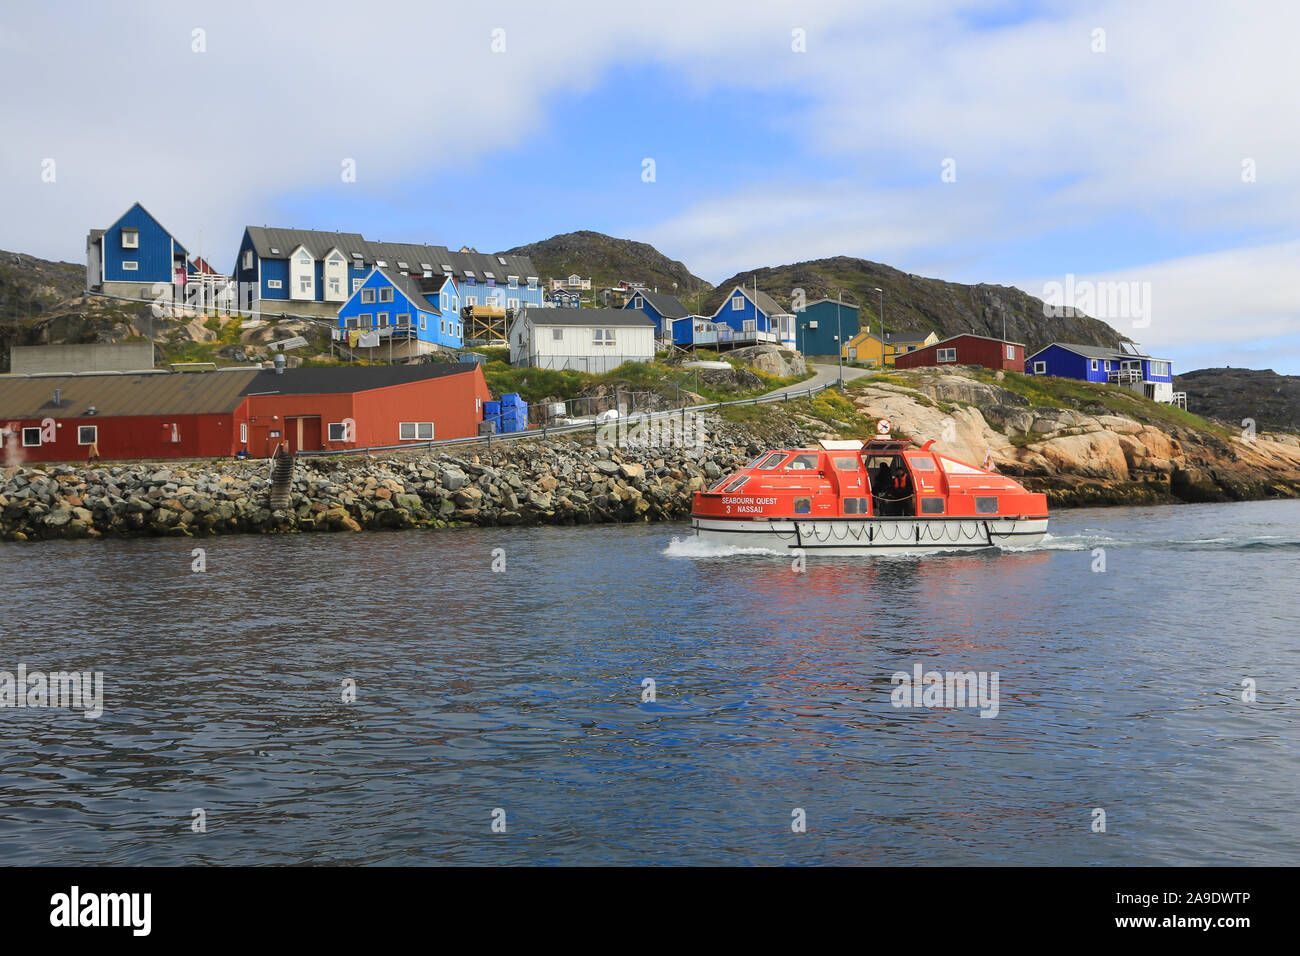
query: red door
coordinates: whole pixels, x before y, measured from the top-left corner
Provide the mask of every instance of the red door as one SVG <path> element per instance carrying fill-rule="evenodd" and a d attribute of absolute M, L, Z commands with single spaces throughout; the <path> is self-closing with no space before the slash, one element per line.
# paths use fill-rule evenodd
<path fill-rule="evenodd" d="M 285 436 L 290 453 L 321 450 L 322 425 L 320 416 L 288 418 L 285 422 Z"/>

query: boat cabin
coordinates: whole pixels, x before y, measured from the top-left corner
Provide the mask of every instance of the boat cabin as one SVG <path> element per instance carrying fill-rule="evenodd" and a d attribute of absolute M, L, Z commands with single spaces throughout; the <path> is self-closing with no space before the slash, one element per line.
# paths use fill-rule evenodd
<path fill-rule="evenodd" d="M 992 471 L 969 465 L 930 450 L 931 441 L 920 447 L 909 441 L 882 439 L 865 443 L 854 441 L 822 441 L 817 448 L 769 452 L 697 495 L 693 514 L 704 517 L 821 519 L 875 517 L 974 517 L 1047 515 L 1045 496 L 1028 492 L 1016 482 Z"/>

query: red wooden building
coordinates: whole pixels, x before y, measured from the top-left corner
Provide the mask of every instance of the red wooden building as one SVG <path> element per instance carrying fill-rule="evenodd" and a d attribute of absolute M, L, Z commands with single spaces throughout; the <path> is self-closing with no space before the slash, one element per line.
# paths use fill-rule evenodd
<path fill-rule="evenodd" d="M 988 368 L 1024 372 L 1025 348 L 1023 344 L 967 333 L 962 333 L 910 352 L 900 353 L 895 358 L 895 368 L 911 368 L 948 365 L 976 365 Z"/>
<path fill-rule="evenodd" d="M 252 457 L 267 457 L 281 441 L 293 452 L 370 447 L 477 435 L 489 391 L 480 366 L 470 362 L 432 365 L 286 369 L 282 370 L 237 369 L 203 372 L 0 376 L 0 439 L 8 460 L 30 462 L 87 460 L 93 449 L 105 460 L 229 457 L 246 447 Z"/>

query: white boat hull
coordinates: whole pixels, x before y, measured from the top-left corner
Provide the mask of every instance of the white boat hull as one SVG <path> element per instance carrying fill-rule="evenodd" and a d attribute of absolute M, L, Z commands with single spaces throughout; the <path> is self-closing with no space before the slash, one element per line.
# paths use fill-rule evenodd
<path fill-rule="evenodd" d="M 906 554 L 989 548 L 1027 548 L 1040 544 L 1047 533 L 1048 518 L 1031 519 L 1008 517 L 972 518 L 928 518 L 906 517 L 893 518 L 779 519 L 728 519 L 692 517 L 692 525 L 699 538 L 712 544 L 829 554 Z"/>

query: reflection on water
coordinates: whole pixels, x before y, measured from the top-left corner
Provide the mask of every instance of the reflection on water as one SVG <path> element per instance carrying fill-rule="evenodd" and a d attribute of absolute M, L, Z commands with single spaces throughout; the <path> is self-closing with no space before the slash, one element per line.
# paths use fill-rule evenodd
<path fill-rule="evenodd" d="M 105 712 L 97 721 L 59 710 L 0 709 L 0 842 L 10 863 L 231 863 L 644 862 L 805 863 L 1294 863 L 1300 658 L 1290 585 L 1300 568 L 1300 504 L 1284 503 L 1061 513 L 1043 549 L 875 559 L 809 557 L 806 573 L 792 574 L 788 555 L 695 553 L 681 525 L 0 545 L 6 604 L 1 666 L 105 671 Z M 923 668 L 999 673 L 1000 713 L 990 721 L 971 709 L 893 709 L 891 674 Z M 191 547 L 207 548 L 207 573 L 191 573 Z M 1091 833 L 1092 808 L 1107 809 L 1108 833 Z M 1240 702 L 1244 677 L 1258 681 L 1258 702 Z M 792 809 L 807 811 L 807 833 L 790 832 Z M 206 810 L 208 833 L 190 832 L 193 809 Z M 493 548 L 506 549 L 507 573 L 491 573 Z M 491 832 L 493 809 L 506 810 L 506 833 Z M 1106 549 L 1106 573 L 1092 573 L 1095 547 Z M 656 700 L 642 702 L 642 679 L 655 680 Z M 347 679 L 356 681 L 356 703 L 341 701 Z"/>

